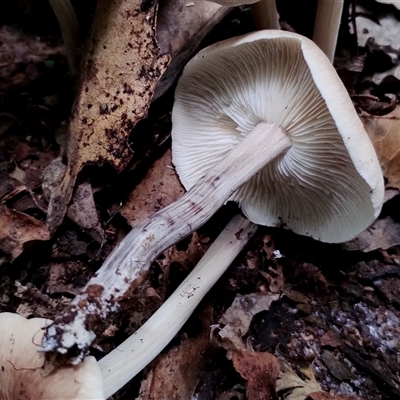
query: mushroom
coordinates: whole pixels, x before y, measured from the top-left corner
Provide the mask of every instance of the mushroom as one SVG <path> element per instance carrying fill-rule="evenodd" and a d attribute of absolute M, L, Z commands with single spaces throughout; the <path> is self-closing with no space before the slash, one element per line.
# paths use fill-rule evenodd
<path fill-rule="evenodd" d="M 78 366 L 62 368 L 48 374 L 45 367 L 45 358 L 44 354 L 37 352 L 43 335 L 43 328 L 51 323 L 50 320 L 39 318 L 27 319 L 17 314 L 9 313 L 0 313 L 0 399 L 4 400 L 23 399 L 39 400 L 54 399 L 60 400 L 77 399 L 104 399 L 103 388 L 103 379 L 101 371 L 94 357 L 86 357 L 83 363 Z"/>
<path fill-rule="evenodd" d="M 344 0 L 318 0 L 313 35 L 313 41 L 320 47 L 330 60 L 332 62 L 333 62 L 336 46 L 340 25 Z"/>
<path fill-rule="evenodd" d="M 247 4 L 251 4 L 251 10 L 255 24 L 257 29 L 280 29 L 278 14 L 275 0 L 208 0 L 224 6 L 232 7 Z"/>
<path fill-rule="evenodd" d="M 318 0 L 313 35 L 313 41 L 322 49 L 332 63 L 333 62 L 336 45 L 339 31 L 344 0 Z M 221 5 L 230 6 L 236 6 L 246 4 L 251 4 L 251 9 L 256 28 L 259 29 L 280 29 L 278 14 L 275 0 L 261 0 L 257 1 L 251 0 L 210 0 Z"/>
<path fill-rule="evenodd" d="M 245 215 L 256 224 L 278 226 L 331 243 L 348 241 L 369 226 L 379 214 L 383 199 L 383 176 L 373 147 L 355 111 L 345 88 L 328 59 L 312 41 L 300 35 L 284 31 L 266 30 L 227 40 L 213 45 L 201 51 L 187 65 L 177 87 L 173 112 L 173 159 L 178 173 L 188 192 L 179 200 L 135 227 L 110 255 L 101 268 L 53 325 L 48 327 L 42 345 L 44 351 L 66 354 L 72 364 L 80 361 L 108 315 L 118 310 L 119 304 L 148 269 L 155 256 L 200 226 L 227 200 L 238 201 Z"/>

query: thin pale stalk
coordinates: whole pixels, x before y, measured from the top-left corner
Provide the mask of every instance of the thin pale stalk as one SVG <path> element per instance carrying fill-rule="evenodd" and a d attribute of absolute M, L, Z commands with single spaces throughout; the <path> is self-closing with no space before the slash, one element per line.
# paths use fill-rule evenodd
<path fill-rule="evenodd" d="M 336 46 L 340 25 L 343 6 L 343 0 L 318 0 L 316 15 L 313 34 L 313 40 L 327 56 L 330 60 L 333 63 Z"/>
<path fill-rule="evenodd" d="M 179 331 L 203 298 L 226 270 L 257 230 L 257 226 L 245 218 L 238 215 L 233 218 L 211 246 L 193 270 L 176 290 L 144 325 L 118 347 L 99 361 L 104 380 L 104 389 L 106 398 L 112 395 L 127 383 L 160 353 Z"/>
<path fill-rule="evenodd" d="M 79 363 L 98 333 L 102 331 L 109 316 L 119 310 L 120 303 L 129 299 L 133 290 L 140 284 L 156 256 L 169 247 L 185 237 L 205 223 L 229 198 L 235 190 L 257 173 L 264 165 L 290 148 L 291 144 L 289 137 L 281 128 L 274 124 L 260 123 L 253 131 L 228 153 L 226 157 L 213 168 L 189 191 L 180 199 L 135 227 L 113 251 L 99 270 L 90 280 L 81 292 L 46 331 L 42 344 L 42 351 L 47 352 L 56 352 L 66 355 L 67 361 L 72 364 Z M 72 353 L 67 354 L 70 348 Z"/>
<path fill-rule="evenodd" d="M 78 72 L 80 37 L 80 31 L 78 21 L 70 0 L 48 0 L 55 14 L 60 26 L 63 38 L 67 58 L 70 71 L 72 76 L 76 76 Z"/>
<path fill-rule="evenodd" d="M 252 14 L 255 24 L 257 30 L 270 29 L 280 29 L 279 16 L 277 11 L 276 4 L 275 0 L 261 0 L 251 5 L 251 10 Z"/>

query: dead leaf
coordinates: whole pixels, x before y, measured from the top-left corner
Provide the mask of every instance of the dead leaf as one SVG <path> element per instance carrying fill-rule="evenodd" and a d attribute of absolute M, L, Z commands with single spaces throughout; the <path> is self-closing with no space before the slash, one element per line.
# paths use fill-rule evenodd
<path fill-rule="evenodd" d="M 323 392 L 317 392 L 309 394 L 307 400 L 364 400 L 366 399 L 360 396 L 338 395 L 337 395 L 329 393 Z"/>
<path fill-rule="evenodd" d="M 340 346 L 344 343 L 341 339 L 339 334 L 331 330 L 328 330 L 321 338 L 321 346 L 335 348 Z"/>
<path fill-rule="evenodd" d="M 202 355 L 208 346 L 209 340 L 209 333 L 208 329 L 204 329 L 196 338 L 183 340 L 179 346 L 174 347 L 166 353 L 161 355 L 153 362 L 153 366 L 141 384 L 140 392 L 136 400 L 150 400 L 154 399 L 161 400 L 184 399 L 191 399 L 200 377 L 204 361 Z M 211 321 L 212 309 L 207 307 L 202 317 L 203 326 L 209 326 Z"/>
<path fill-rule="evenodd" d="M 400 189 L 400 107 L 397 107 L 394 111 L 383 117 L 375 117 L 365 116 L 361 118 L 365 128 L 373 144 L 378 156 L 383 173 L 388 182 L 387 181 L 387 186 L 393 188 Z"/>
<path fill-rule="evenodd" d="M 261 400 L 277 398 L 275 387 L 275 382 L 279 374 L 280 366 L 278 359 L 270 353 L 264 352 L 255 352 L 244 351 L 240 352 L 233 352 L 232 359 L 234 367 L 247 382 L 246 395 L 248 400 Z"/>
<path fill-rule="evenodd" d="M 385 217 L 387 218 L 379 219 L 376 221 L 367 229 L 350 241 L 344 243 L 342 247 L 347 250 L 368 252 L 380 249 L 384 250 L 400 244 L 400 224 L 396 223 L 391 217 Z"/>
<path fill-rule="evenodd" d="M 230 9 L 208 1 L 202 0 L 198 0 L 191 2 L 184 0 L 176 0 L 172 1 L 161 1 L 158 14 L 157 29 L 157 40 L 162 53 L 169 53 L 172 60 L 156 89 L 154 99 L 158 98 L 166 92 L 176 80 L 177 77 L 188 60 L 194 55 L 205 36 L 211 31 L 213 27 L 221 21 L 223 17 L 227 15 Z"/>
<path fill-rule="evenodd" d="M 35 240 L 44 241 L 49 239 L 49 232 L 47 228 L 43 223 L 28 215 L 20 212 L 8 209 L 5 205 L 0 205 L 0 246 L 1 250 L 8 254 L 10 254 L 13 260 L 19 256 L 23 252 L 25 244 Z"/>
<path fill-rule="evenodd" d="M 5 25 L 0 28 L 0 91 L 5 91 L 19 84 L 23 84 L 41 75 L 41 71 L 35 68 L 31 68 L 29 73 L 21 72 L 21 66 L 32 65 L 45 60 L 50 55 L 63 53 L 63 46 L 59 45 L 55 46 L 45 40 L 34 35 L 30 35 L 16 28 Z"/>
<path fill-rule="evenodd" d="M 224 324 L 226 326 L 218 333 L 222 337 L 226 337 L 225 331 L 229 329 L 230 334 L 228 336 L 236 335 L 239 339 L 247 333 L 251 322 L 254 315 L 262 311 L 268 310 L 270 307 L 272 302 L 277 300 L 280 296 L 277 294 L 254 293 L 247 295 L 237 295 L 231 305 L 226 311 L 219 321 L 220 324 Z"/>
<path fill-rule="evenodd" d="M 310 366 L 301 368 L 300 370 L 307 378 L 304 380 L 299 377 L 286 360 L 279 359 L 281 370 L 280 374 L 276 382 L 276 389 L 278 393 L 281 392 L 282 399 L 287 400 L 306 400 L 310 393 L 321 392 L 322 390 L 315 378 L 314 374 Z"/>
<path fill-rule="evenodd" d="M 127 220 L 129 224 L 133 227 L 159 210 L 164 208 L 178 199 L 183 195 L 184 189 L 172 165 L 172 160 L 170 148 L 163 156 L 154 162 L 142 180 L 131 193 L 127 201 L 119 211 Z"/>
<path fill-rule="evenodd" d="M 73 196 L 67 212 L 67 216 L 80 227 L 84 230 L 95 240 L 100 243 L 104 240 L 104 232 L 101 226 L 94 200 L 92 188 L 89 182 L 85 182 L 79 185 L 78 185 Z"/>
<path fill-rule="evenodd" d="M 75 101 L 69 128 L 68 146 L 66 152 L 66 171 L 60 183 L 52 187 L 47 222 L 51 232 L 60 224 L 65 214 L 68 203 L 71 197 L 76 178 L 83 165 L 90 162 L 108 162 L 120 172 L 127 164 L 133 155 L 128 143 L 128 138 L 135 124 L 145 117 L 156 86 L 169 62 L 169 55 L 160 55 L 155 38 L 155 30 L 157 3 L 138 0 L 100 0 L 97 5 L 92 31 L 85 50 L 80 81 L 80 89 Z"/>

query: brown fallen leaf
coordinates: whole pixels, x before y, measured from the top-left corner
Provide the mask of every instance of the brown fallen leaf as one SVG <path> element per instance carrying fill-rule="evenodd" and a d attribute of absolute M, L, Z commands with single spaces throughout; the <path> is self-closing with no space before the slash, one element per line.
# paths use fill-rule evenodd
<path fill-rule="evenodd" d="M 67 211 L 67 217 L 74 222 L 91 236 L 95 240 L 100 243 L 104 240 L 104 232 L 101 226 L 97 211 L 95 205 L 92 188 L 89 182 L 85 182 L 79 185 L 78 184 Z"/>
<path fill-rule="evenodd" d="M 142 180 L 130 194 L 127 201 L 120 210 L 121 215 L 125 217 L 130 225 L 133 227 L 159 210 L 174 202 L 183 195 L 184 189 L 172 165 L 172 159 L 170 148 L 164 155 L 153 163 Z"/>
<path fill-rule="evenodd" d="M 267 310 L 270 308 L 272 302 L 277 300 L 280 296 L 277 294 L 252 293 L 247 295 L 237 295 L 231 305 L 220 319 L 218 322 L 230 327 L 236 335 L 240 338 L 247 333 L 252 319 L 254 315 L 262 311 Z M 219 334 L 224 331 L 226 327 L 221 330 Z"/>
<path fill-rule="evenodd" d="M 350 241 L 343 243 L 342 247 L 347 250 L 368 252 L 380 249 L 385 250 L 394 246 L 400 245 L 400 224 L 396 222 L 390 217 L 385 217 L 387 218 L 379 219 L 372 224 L 369 228 L 358 235 Z"/>
<path fill-rule="evenodd" d="M 317 392 L 313 393 L 309 393 L 307 400 L 364 400 L 366 399 L 360 396 L 340 395 L 335 395 L 330 393 L 322 392 Z"/>
<path fill-rule="evenodd" d="M 20 212 L 8 209 L 5 205 L 0 205 L 0 249 L 6 253 L 11 255 L 12 261 L 23 252 L 25 243 L 26 244 L 33 241 L 43 241 L 48 240 L 50 236 L 47 228 L 43 223 L 28 215 Z"/>
<path fill-rule="evenodd" d="M 259 352 L 242 351 L 232 353 L 232 359 L 234 367 L 240 374 L 243 378 L 247 380 L 246 395 L 248 400 L 257 400 L 276 399 L 278 398 L 275 390 L 275 382 L 279 374 L 280 366 L 278 359 L 270 353 L 264 352 Z"/>
<path fill-rule="evenodd" d="M 49 55 L 59 54 L 63 54 L 63 46 L 59 45 L 55 46 L 43 38 L 23 32 L 24 30 L 5 25 L 0 28 L 0 92 L 6 91 L 20 84 L 25 84 L 30 80 L 37 78 L 41 73 L 34 64 L 46 60 Z M 32 66 L 27 74 L 25 70 L 22 74 L 20 70 L 29 65 Z"/>
<path fill-rule="evenodd" d="M 199 380 L 204 363 L 202 355 L 206 349 L 209 343 L 209 329 L 204 329 L 196 338 L 183 340 L 179 346 L 174 347 L 166 353 L 161 355 L 153 362 L 153 366 L 141 384 L 140 394 L 135 400 L 152 400 L 191 399 Z M 212 308 L 210 306 L 203 312 L 202 319 L 203 325 L 208 327 L 211 323 Z"/>
<path fill-rule="evenodd" d="M 387 180 L 387 186 L 393 188 L 400 189 L 400 107 L 398 106 L 394 111 L 382 117 L 377 117 L 365 116 L 361 118 L 365 128 L 370 138 L 373 143 L 381 165 L 383 173 Z"/>
<path fill-rule="evenodd" d="M 191 2 L 187 0 L 175 0 L 171 1 L 161 1 L 158 14 L 157 27 L 157 40 L 162 53 L 169 53 L 172 60 L 156 89 L 154 99 L 158 98 L 168 90 L 174 83 L 178 75 L 186 63 L 197 50 L 205 36 L 209 33 L 214 26 L 221 21 L 223 17 L 227 15 L 231 8 L 222 6 L 205 0 L 198 0 Z"/>
<path fill-rule="evenodd" d="M 160 55 L 155 36 L 157 3 L 138 0 L 98 0 L 92 31 L 86 47 L 81 65 L 80 89 L 75 101 L 68 130 L 69 136 L 66 152 L 61 162 L 65 165 L 65 172 L 58 184 L 51 186 L 51 194 L 47 219 L 47 224 L 51 232 L 61 223 L 71 197 L 76 178 L 83 165 L 90 162 L 108 162 L 120 172 L 127 164 L 133 155 L 128 143 L 128 137 L 136 123 L 146 116 L 155 88 L 169 62 L 169 55 Z"/>

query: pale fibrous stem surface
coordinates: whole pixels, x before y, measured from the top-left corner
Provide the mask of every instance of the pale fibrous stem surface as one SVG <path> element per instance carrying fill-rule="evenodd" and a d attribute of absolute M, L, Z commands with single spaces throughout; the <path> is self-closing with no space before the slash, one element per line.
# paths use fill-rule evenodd
<path fill-rule="evenodd" d="M 76 364 L 83 360 L 84 356 L 97 334 L 103 330 L 106 318 L 119 310 L 119 302 L 124 300 L 150 266 L 157 255 L 201 226 L 222 206 L 239 187 L 254 175 L 271 160 L 287 151 L 292 144 L 288 136 L 277 124 L 260 122 L 244 139 L 229 152 L 224 159 L 215 166 L 190 190 L 180 199 L 135 227 L 113 251 L 99 270 L 90 280 L 83 290 L 46 331 L 42 346 L 43 352 L 57 352 L 65 355 L 70 363 Z M 68 354 L 68 349 L 73 349 L 74 355 Z"/>
<path fill-rule="evenodd" d="M 158 355 L 179 331 L 202 299 L 226 270 L 256 231 L 257 225 L 237 214 L 230 222 L 217 238 L 193 270 L 175 291 L 146 323 L 114 350 L 99 361 L 104 380 L 104 391 L 107 398 L 112 395 L 130 380 Z"/>

